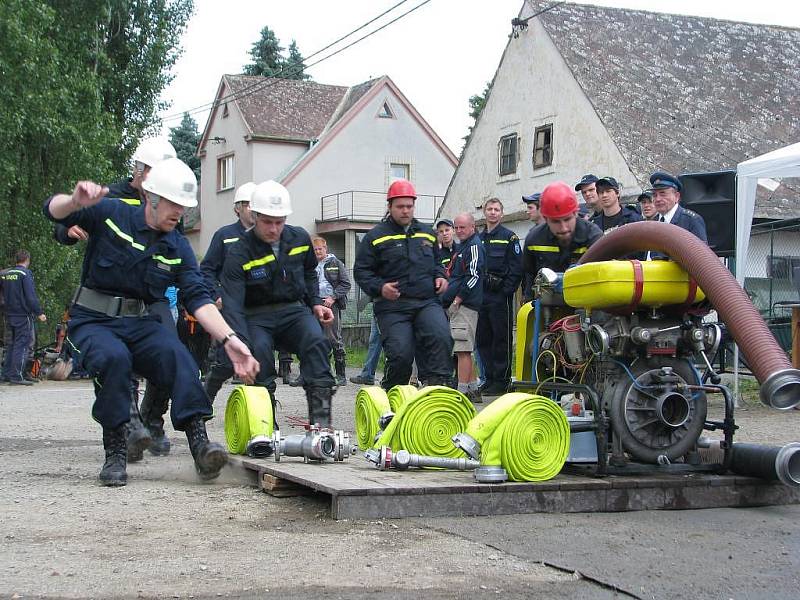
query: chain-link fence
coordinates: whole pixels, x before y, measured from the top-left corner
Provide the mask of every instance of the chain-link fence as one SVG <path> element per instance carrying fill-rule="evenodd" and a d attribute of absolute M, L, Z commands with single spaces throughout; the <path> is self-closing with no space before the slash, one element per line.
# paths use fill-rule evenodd
<path fill-rule="evenodd" d="M 783 348 L 789 350 L 791 346 L 791 309 L 789 305 L 793 303 L 800 303 L 800 223 L 794 219 L 753 226 L 745 268 L 745 278 L 744 287 L 754 304 L 766 321 Z"/>

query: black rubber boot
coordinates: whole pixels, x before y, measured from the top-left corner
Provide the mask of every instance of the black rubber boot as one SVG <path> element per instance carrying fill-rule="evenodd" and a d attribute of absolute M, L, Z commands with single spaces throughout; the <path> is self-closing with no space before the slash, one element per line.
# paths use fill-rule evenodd
<path fill-rule="evenodd" d="M 127 474 L 126 470 L 127 462 L 126 431 L 126 427 L 124 424 L 114 429 L 103 429 L 103 442 L 105 453 L 105 462 L 99 474 L 99 480 L 102 485 L 107 486 L 124 486 L 127 482 Z"/>
<path fill-rule="evenodd" d="M 210 370 L 206 377 L 204 384 L 204 388 L 213 406 L 215 398 L 225 381 L 231 377 L 233 373 L 232 369 L 222 364 L 215 364 Z"/>
<path fill-rule="evenodd" d="M 222 445 L 209 441 L 204 421 L 200 418 L 195 418 L 186 425 L 185 431 L 198 475 L 203 480 L 210 480 L 219 476 L 221 470 L 228 460 L 228 453 Z"/>
<path fill-rule="evenodd" d="M 289 384 L 290 382 L 292 359 L 291 355 L 285 352 L 279 352 L 279 363 L 278 376 L 282 378 L 284 384 Z"/>
<path fill-rule="evenodd" d="M 314 387 L 306 389 L 306 393 L 309 413 L 309 423 L 313 425 L 318 425 L 324 428 L 328 428 L 332 427 L 332 402 L 333 390 L 329 388 Z"/>
<path fill-rule="evenodd" d="M 335 360 L 336 386 L 342 386 L 347 385 L 346 370 L 346 363 L 344 357 L 335 358 Z"/>
<path fill-rule="evenodd" d="M 132 393 L 130 411 L 130 420 L 127 426 L 127 461 L 131 463 L 142 461 L 144 452 L 150 445 L 152 441 L 150 433 L 143 425 L 138 406 L 138 392 Z"/>
<path fill-rule="evenodd" d="M 169 454 L 171 447 L 169 439 L 165 436 L 163 415 L 167 412 L 169 400 L 169 390 L 157 386 L 148 382 L 140 408 L 141 418 L 151 437 L 151 443 L 148 449 L 151 454 L 158 456 L 165 456 Z"/>
<path fill-rule="evenodd" d="M 291 387 L 303 387 L 305 384 L 302 374 L 299 374 L 296 378 L 288 382 Z"/>

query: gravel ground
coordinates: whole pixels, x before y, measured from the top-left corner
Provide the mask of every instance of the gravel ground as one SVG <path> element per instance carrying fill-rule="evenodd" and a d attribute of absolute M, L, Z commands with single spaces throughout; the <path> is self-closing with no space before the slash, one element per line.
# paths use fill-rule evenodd
<path fill-rule="evenodd" d="M 599 515 L 525 515 L 506 517 L 380 521 L 332 521 L 323 497 L 273 498 L 253 488 L 251 474 L 229 467 L 213 484 L 198 483 L 184 437 L 169 429 L 174 451 L 167 457 L 150 457 L 129 467 L 129 485 L 119 489 L 102 488 L 95 480 L 103 458 L 99 426 L 88 417 L 93 395 L 89 382 L 45 382 L 31 388 L 0 386 L 0 536 L 0 597 L 95 598 L 262 598 L 270 592 L 289 598 L 316 596 L 327 598 L 540 598 L 683 597 L 680 584 L 685 577 L 696 597 L 718 597 L 706 592 L 725 586 L 724 598 L 796 598 L 799 507 L 726 511 L 717 519 L 713 510 L 681 513 L 626 513 Z M 800 412 L 781 413 L 747 403 L 736 414 L 742 430 L 736 439 L 781 443 L 795 440 Z M 302 390 L 279 385 L 280 416 L 285 431 L 286 415 L 305 416 L 306 410 Z M 334 425 L 352 430 L 355 386 L 348 385 L 335 396 Z M 718 571 L 727 526 L 735 528 L 744 548 L 736 568 Z M 212 439 L 224 440 L 222 416 L 208 423 Z M 668 563 L 656 568 L 659 558 L 686 562 L 671 570 Z M 623 540 L 638 533 L 646 543 L 629 544 Z M 689 527 L 708 543 L 701 544 L 687 533 Z M 747 572 L 747 565 L 757 565 L 761 578 Z M 232 388 L 226 385 L 218 398 L 225 399 Z M 591 570 L 589 579 L 570 573 Z M 613 540 L 616 530 L 623 532 L 617 545 Z M 680 537 L 673 535 L 676 526 L 684 529 Z"/>

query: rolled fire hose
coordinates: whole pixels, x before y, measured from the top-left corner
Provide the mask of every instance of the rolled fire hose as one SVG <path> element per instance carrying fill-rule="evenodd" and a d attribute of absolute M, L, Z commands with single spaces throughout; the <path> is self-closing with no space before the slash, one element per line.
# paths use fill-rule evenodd
<path fill-rule="evenodd" d="M 355 403 L 355 410 L 356 432 L 358 447 L 362 449 L 367 449 L 373 446 L 377 435 L 380 430 L 379 421 L 384 415 L 391 413 L 390 402 L 385 391 L 380 386 L 364 386 L 357 392 Z"/>
<path fill-rule="evenodd" d="M 229 452 L 236 454 L 247 454 L 254 457 L 264 457 L 269 456 L 275 451 L 272 438 L 273 430 L 273 416 L 272 405 L 269 393 L 264 387 L 240 385 L 236 387 L 229 396 L 225 413 L 225 435 Z"/>
<path fill-rule="evenodd" d="M 508 393 L 498 398 L 484 409 L 479 415 L 472 419 L 462 434 L 456 435 L 453 441 L 473 458 L 479 458 L 482 466 L 491 467 L 502 467 L 511 481 L 543 481 L 553 478 L 561 471 L 569 453 L 570 441 L 570 430 L 568 421 L 563 411 L 556 403 L 542 396 L 523 393 Z M 476 472 L 476 479 L 480 480 L 481 474 Z"/>
<path fill-rule="evenodd" d="M 397 413 L 401 406 L 405 405 L 408 401 L 416 396 L 420 390 L 414 386 L 410 385 L 396 385 L 388 391 L 387 395 L 390 407 L 392 412 Z"/>
<path fill-rule="evenodd" d="M 432 456 L 461 457 L 462 453 L 452 444 L 451 439 L 456 433 L 464 430 L 469 422 L 476 414 L 475 408 L 466 396 L 456 390 L 442 386 L 430 386 L 419 390 L 402 404 L 377 441 L 361 448 L 388 446 L 395 451 L 406 450 L 413 454 Z M 359 444 L 362 438 L 360 430 L 358 434 Z"/>

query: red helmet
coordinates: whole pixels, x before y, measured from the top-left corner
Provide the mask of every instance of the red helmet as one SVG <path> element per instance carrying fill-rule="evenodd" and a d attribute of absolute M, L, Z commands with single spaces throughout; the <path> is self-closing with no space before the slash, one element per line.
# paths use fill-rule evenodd
<path fill-rule="evenodd" d="M 415 189 L 412 183 L 404 179 L 398 179 L 391 184 L 387 193 L 387 201 L 390 201 L 395 198 L 402 197 L 409 197 L 415 199 L 417 198 Z"/>
<path fill-rule="evenodd" d="M 557 181 L 546 186 L 542 192 L 539 206 L 540 214 L 546 218 L 562 218 L 578 211 L 579 208 L 576 197 L 571 187 L 567 184 L 561 181 Z"/>

